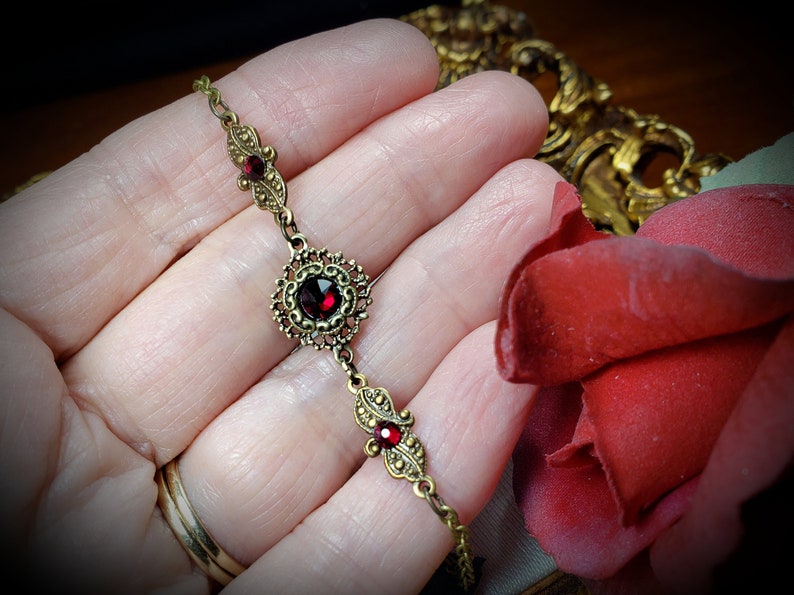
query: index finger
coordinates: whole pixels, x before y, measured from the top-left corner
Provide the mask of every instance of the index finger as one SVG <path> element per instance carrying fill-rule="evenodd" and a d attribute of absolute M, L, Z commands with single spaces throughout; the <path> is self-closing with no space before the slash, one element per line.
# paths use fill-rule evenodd
<path fill-rule="evenodd" d="M 0 305 L 40 333 L 60 360 L 79 349 L 111 318 L 174 261 L 196 244 L 203 236 L 249 204 L 250 196 L 229 189 L 224 176 L 212 174 L 229 163 L 217 146 L 217 131 L 195 126 L 197 102 L 184 99 L 129 124 L 90 151 L 0 207 Z M 235 109 L 242 119 L 256 110 L 263 141 L 280 147 L 285 156 L 278 168 L 287 179 L 316 162 L 369 123 L 435 88 L 438 68 L 436 54 L 426 37 L 413 26 L 397 21 L 379 20 L 356 24 L 285 45 L 256 58 L 222 80 L 223 87 L 235 97 Z"/>

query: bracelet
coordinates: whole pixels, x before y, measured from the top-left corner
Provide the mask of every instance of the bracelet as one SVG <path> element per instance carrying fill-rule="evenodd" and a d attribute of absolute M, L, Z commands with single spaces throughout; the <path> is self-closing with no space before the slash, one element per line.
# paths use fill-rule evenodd
<path fill-rule="evenodd" d="M 262 145 L 255 127 L 240 124 L 237 114 L 231 110 L 206 75 L 194 82 L 193 89 L 208 96 L 211 111 L 219 120 L 227 136 L 227 153 L 240 172 L 237 179 L 238 189 L 251 192 L 256 207 L 272 213 L 290 251 L 290 259 L 271 296 L 270 310 L 281 331 L 304 346 L 330 350 L 347 377 L 347 388 L 354 396 L 354 420 L 369 436 L 363 451 L 370 457 L 382 456 L 387 471 L 393 478 L 409 480 L 416 496 L 427 501 L 431 509 L 449 529 L 454 542 L 451 566 L 463 591 L 473 590 L 475 578 L 469 528 L 459 521 L 458 513 L 442 499 L 437 490 L 436 481 L 426 472 L 427 458 L 424 446 L 411 429 L 415 420 L 408 409 L 397 410 L 386 388 L 370 387 L 366 377 L 357 370 L 350 344 L 367 315 L 366 309 L 372 303 L 370 279 L 355 261 L 345 259 L 342 253 L 312 247 L 298 228 L 292 210 L 286 206 L 287 187 L 275 164 L 277 153 L 273 146 Z M 222 551 L 197 518 L 181 488 L 176 461 L 172 461 L 158 472 L 159 502 L 166 518 L 185 549 L 206 573 L 225 585 L 244 568 Z"/>

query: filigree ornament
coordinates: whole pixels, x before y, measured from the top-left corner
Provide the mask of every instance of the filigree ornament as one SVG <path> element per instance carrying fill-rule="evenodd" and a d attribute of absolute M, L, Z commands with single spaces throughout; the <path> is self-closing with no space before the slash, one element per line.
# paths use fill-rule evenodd
<path fill-rule="evenodd" d="M 363 448 L 368 456 L 375 457 L 383 453 L 384 463 L 389 474 L 395 478 L 405 478 L 415 483 L 425 478 L 426 458 L 424 447 L 416 435 L 409 431 L 415 420 L 408 410 L 395 411 L 393 402 L 387 390 L 383 388 L 372 388 L 367 386 L 357 390 L 354 411 L 357 424 L 371 436 Z"/>
<path fill-rule="evenodd" d="M 280 329 L 291 338 L 299 339 L 301 344 L 317 348 L 340 348 L 348 344 L 359 329 L 360 321 L 368 317 L 366 309 L 372 300 L 370 296 L 369 278 L 354 260 L 345 260 L 341 252 L 329 253 L 327 249 L 318 250 L 307 246 L 293 252 L 292 260 L 284 267 L 284 275 L 277 282 L 277 289 L 271 296 L 271 308 L 274 313 L 274 320 L 279 323 Z"/>
<path fill-rule="evenodd" d="M 222 100 L 220 90 L 213 86 L 206 75 L 194 81 L 193 89 L 207 95 L 211 110 L 227 133 L 227 150 L 232 161 L 242 171 L 236 183 L 241 190 L 252 190 L 255 204 L 260 208 L 271 211 L 290 250 L 291 257 L 271 296 L 270 308 L 279 327 L 287 336 L 315 349 L 330 349 L 348 378 L 347 388 L 355 397 L 355 417 L 357 424 L 370 434 L 364 450 L 371 458 L 383 453 L 386 469 L 393 478 L 407 478 L 412 484 L 415 495 L 425 500 L 432 510 L 447 527 L 455 543 L 455 571 L 462 589 L 469 593 L 476 582 L 468 527 L 460 522 L 457 512 L 442 499 L 431 476 L 425 474 L 426 457 L 423 445 L 410 429 L 415 421 L 408 410 L 395 412 L 393 403 L 386 389 L 369 387 L 365 376 L 358 372 L 350 342 L 359 330 L 360 321 L 368 317 L 366 310 L 371 303 L 369 278 L 354 260 L 346 260 L 341 252 L 331 253 L 325 248 L 318 250 L 309 246 L 306 236 L 299 231 L 292 210 L 286 206 L 286 185 L 275 167 L 276 151 L 270 146 L 262 147 L 258 134 L 253 127 L 240 125 L 238 115 Z M 218 568 L 218 581 L 231 580 L 243 570 L 222 557 L 200 544 L 200 553 L 214 565 L 209 571 Z M 173 500 L 173 493 L 161 491 L 161 501 Z M 177 535 L 185 546 L 184 532 Z M 194 539 L 194 532 L 189 532 L 188 539 Z"/>
<path fill-rule="evenodd" d="M 277 151 L 269 145 L 262 147 L 257 131 L 252 126 L 235 124 L 228 127 L 227 144 L 228 153 L 232 161 L 242 171 L 237 180 L 238 187 L 244 191 L 251 190 L 254 202 L 260 209 L 267 210 L 275 214 L 280 212 L 286 204 L 287 198 L 286 186 L 282 177 L 274 165 L 277 158 Z"/>
<path fill-rule="evenodd" d="M 598 229 L 617 235 L 632 235 L 649 215 L 665 205 L 700 191 L 700 178 L 712 175 L 733 161 L 720 153 L 698 154 L 689 135 L 653 114 L 641 115 L 629 108 L 613 104 L 611 90 L 606 83 L 582 70 L 573 60 L 549 42 L 536 38 L 534 29 L 523 13 L 487 0 L 462 0 L 459 6 L 432 5 L 401 17 L 424 32 L 435 47 L 440 66 L 438 87 L 442 88 L 468 75 L 485 70 L 507 70 L 542 88 L 547 87 L 550 73 L 554 88 L 547 88 L 549 120 L 548 135 L 536 158 L 554 167 L 566 180 L 577 186 L 583 200 L 583 211 Z"/>

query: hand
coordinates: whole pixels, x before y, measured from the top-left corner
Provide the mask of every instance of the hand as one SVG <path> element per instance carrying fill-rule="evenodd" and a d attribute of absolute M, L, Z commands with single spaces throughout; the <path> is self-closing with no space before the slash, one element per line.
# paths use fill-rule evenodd
<path fill-rule="evenodd" d="M 186 81 L 186 97 L 121 129 L 86 154 L 0 206 L 2 385 L 1 467 L 6 484 L 0 503 L 7 570 L 30 584 L 81 593 L 210 592 L 213 584 L 190 561 L 157 506 L 156 470 L 177 456 L 186 494 L 218 544 L 248 568 L 225 589 L 229 592 L 359 592 L 419 592 L 453 546 L 449 531 L 407 481 L 390 478 L 380 457 L 370 460 L 361 449 L 368 436 L 355 424 L 346 376 L 329 351 L 296 347 L 273 322 L 269 299 L 290 253 L 272 215 L 251 205 L 251 194 L 236 189 L 237 170 L 226 156 L 225 134 L 200 94 Z M 494 323 L 501 286 L 515 260 L 546 230 L 557 172 L 531 158 L 546 136 L 547 112 L 540 95 L 524 80 L 499 71 L 474 75 L 436 93 L 437 59 L 427 39 L 409 24 L 375 20 L 312 37 L 272 50 L 215 83 L 232 109 L 279 152 L 278 167 L 289 187 L 289 205 L 312 246 L 343 252 L 375 279 L 369 316 L 353 342 L 357 368 L 374 387 L 386 387 L 398 408 L 410 408 L 440 494 L 468 524 L 489 499 L 525 422 L 535 388 L 500 381 L 493 357 Z"/>

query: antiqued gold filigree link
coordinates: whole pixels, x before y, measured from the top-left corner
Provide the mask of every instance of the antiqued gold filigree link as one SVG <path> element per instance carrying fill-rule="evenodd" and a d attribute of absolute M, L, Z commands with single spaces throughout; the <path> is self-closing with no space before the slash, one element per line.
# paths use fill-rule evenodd
<path fill-rule="evenodd" d="M 200 91 L 208 97 L 211 112 L 221 121 L 221 125 L 226 131 L 231 124 L 237 124 L 239 120 L 237 114 L 231 110 L 227 104 L 222 99 L 219 89 L 212 86 L 208 76 L 205 75 L 194 81 L 193 87 L 194 91 Z M 219 106 L 224 109 L 219 110 Z"/>
<path fill-rule="evenodd" d="M 444 87 L 465 76 L 485 70 L 505 70 L 535 83 L 547 72 L 556 76 L 557 90 L 548 104 L 549 128 L 544 144 L 536 157 L 556 168 L 565 179 L 577 186 L 582 197 L 583 211 L 598 229 L 619 235 L 632 235 L 648 216 L 665 205 L 700 191 L 700 178 L 712 175 L 733 161 L 723 154 L 698 155 L 690 136 L 679 128 L 663 121 L 658 115 L 640 115 L 631 109 L 611 104 L 612 92 L 606 83 L 589 75 L 550 42 L 536 37 L 534 29 L 523 13 L 485 0 L 464 0 L 459 7 L 435 5 L 406 14 L 403 19 L 423 31 L 436 49 L 440 67 L 438 87 Z M 654 173 L 653 166 L 670 160 L 678 164 Z"/>
<path fill-rule="evenodd" d="M 395 478 L 404 478 L 413 483 L 415 492 L 428 501 L 432 509 L 448 527 L 455 543 L 456 574 L 462 587 L 468 592 L 474 584 L 474 573 L 468 528 L 459 522 L 457 513 L 436 494 L 434 481 L 425 473 L 427 458 L 423 444 L 411 430 L 415 418 L 408 410 L 396 410 L 387 389 L 370 387 L 354 363 L 355 354 L 349 343 L 359 330 L 359 323 L 368 317 L 366 309 L 372 303 L 370 278 L 354 260 L 346 260 L 341 253 L 311 247 L 306 237 L 298 231 L 293 211 L 286 206 L 287 187 L 275 165 L 277 154 L 273 147 L 262 144 L 257 131 L 252 126 L 240 124 L 238 117 L 224 102 L 218 89 L 212 86 L 208 77 L 204 76 L 194 82 L 194 89 L 208 96 L 211 110 L 227 133 L 227 152 L 234 165 L 241 170 L 236 183 L 240 190 L 252 192 L 254 203 L 261 209 L 271 211 L 290 250 L 290 262 L 283 266 L 284 275 L 276 281 L 276 289 L 271 295 L 270 307 L 281 331 L 304 346 L 331 350 L 336 361 L 347 376 L 347 389 L 355 396 L 354 417 L 357 424 L 370 435 L 364 446 L 365 453 L 372 458 L 381 454 L 388 473 Z"/>
<path fill-rule="evenodd" d="M 410 429 L 414 423 L 414 417 L 408 409 L 397 410 L 387 390 L 383 388 L 375 388 L 364 385 L 355 390 L 355 417 L 357 423 L 370 437 L 363 448 L 369 458 L 382 455 L 385 467 L 393 478 L 410 480 L 414 492 L 417 496 L 426 500 L 435 514 L 447 525 L 455 545 L 451 555 L 460 586 L 467 592 L 474 586 L 475 578 L 471 545 L 469 540 L 470 532 L 467 526 L 460 522 L 456 510 L 444 502 L 437 492 L 435 480 L 425 472 L 427 463 L 425 448 L 419 439 Z"/>
<path fill-rule="evenodd" d="M 454 554 L 452 558 L 460 583 L 464 590 L 469 591 L 475 584 L 475 576 L 473 562 L 473 553 L 470 541 L 470 531 L 468 527 L 460 522 L 458 515 L 454 508 L 448 506 L 436 491 L 436 484 L 431 476 L 426 475 L 412 485 L 417 496 L 426 500 L 433 511 L 447 526 L 455 542 Z"/>

